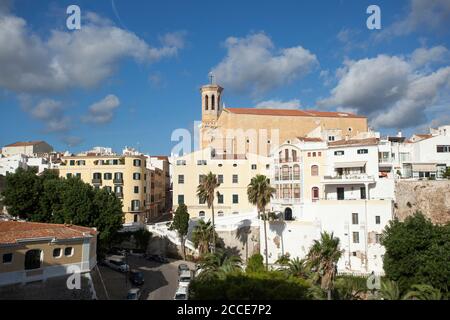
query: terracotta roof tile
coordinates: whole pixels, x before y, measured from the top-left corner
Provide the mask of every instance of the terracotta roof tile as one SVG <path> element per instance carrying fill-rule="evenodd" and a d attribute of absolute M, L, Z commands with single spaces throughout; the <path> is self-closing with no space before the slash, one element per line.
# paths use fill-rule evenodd
<path fill-rule="evenodd" d="M 296 138 L 302 141 L 309 142 L 322 142 L 324 141 L 320 138 L 316 137 L 298 137 Z"/>
<path fill-rule="evenodd" d="M 355 145 L 353 146 L 362 145 L 377 145 L 379 140 L 378 138 L 368 138 L 364 139 L 356 139 L 342 140 L 330 142 L 327 144 L 331 147 L 338 146 L 350 146 Z"/>
<path fill-rule="evenodd" d="M 365 116 L 361 116 L 350 113 L 344 112 L 334 112 L 311 110 L 287 109 L 270 109 L 248 108 L 227 108 L 223 109 L 235 114 L 250 114 L 255 115 L 278 116 L 292 116 L 315 117 L 328 117 L 351 118 L 366 118 Z"/>
<path fill-rule="evenodd" d="M 29 146 L 36 145 L 42 143 L 44 143 L 44 141 L 27 141 L 23 142 L 17 142 L 4 146 L 7 147 L 12 147 Z"/>
<path fill-rule="evenodd" d="M 84 237 L 83 233 L 87 233 L 91 235 L 95 235 L 98 233 L 93 229 L 91 228 L 73 225 L 54 224 L 44 223 L 25 222 L 13 221 L 0 221 L 0 244 L 11 244 L 16 243 L 18 239 L 26 239 L 50 237 L 58 239 L 68 239 Z"/>

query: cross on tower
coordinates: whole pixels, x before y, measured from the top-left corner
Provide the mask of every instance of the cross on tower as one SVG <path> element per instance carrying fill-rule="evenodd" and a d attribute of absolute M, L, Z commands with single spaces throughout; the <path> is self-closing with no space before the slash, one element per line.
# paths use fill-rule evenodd
<path fill-rule="evenodd" d="M 213 84 L 214 75 L 211 71 L 209 74 L 210 82 L 210 84 Z"/>

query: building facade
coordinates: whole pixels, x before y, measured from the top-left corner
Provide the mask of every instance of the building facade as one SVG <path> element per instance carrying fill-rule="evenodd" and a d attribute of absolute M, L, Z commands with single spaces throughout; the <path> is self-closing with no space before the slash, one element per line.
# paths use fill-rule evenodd
<path fill-rule="evenodd" d="M 23 283 L 43 280 L 53 277 L 68 275 L 78 271 L 82 273 L 91 271 L 97 263 L 96 258 L 97 233 L 95 229 L 71 225 L 52 224 L 11 221 L 0 221 L 0 286 L 19 283 Z"/>
<path fill-rule="evenodd" d="M 141 222 L 145 222 L 146 212 L 148 211 L 147 200 L 147 193 L 151 192 L 147 188 L 147 179 L 149 179 L 150 171 L 146 166 L 146 157 L 141 155 L 79 155 L 77 156 L 65 156 L 61 158 L 62 161 L 59 167 L 59 175 L 62 177 L 78 177 L 83 181 L 92 185 L 96 188 L 105 188 L 109 191 L 115 193 L 118 198 L 122 201 L 122 209 L 124 213 L 125 223 Z"/>
<path fill-rule="evenodd" d="M 217 189 L 220 195 L 216 195 L 214 202 L 215 213 L 217 216 L 234 215 L 256 211 L 253 205 L 248 202 L 247 191 L 247 187 L 253 177 L 258 174 L 268 175 L 270 169 L 269 158 L 253 154 L 235 155 L 228 154 L 226 157 L 222 155 L 215 155 L 212 148 L 208 148 L 171 159 L 173 182 L 173 210 L 175 211 L 179 204 L 184 203 L 187 207 L 190 214 L 191 218 L 203 218 L 210 219 L 212 210 L 208 208 L 206 203 L 201 203 L 197 195 L 197 188 L 204 176 L 211 172 L 216 175 L 220 185 Z"/>
<path fill-rule="evenodd" d="M 211 84 L 201 87 L 202 109 L 202 122 L 200 130 L 200 149 L 211 146 L 220 154 L 237 154 L 254 153 L 265 156 L 269 155 L 271 150 L 278 147 L 283 142 L 298 137 L 305 136 L 310 132 L 316 129 L 325 130 L 331 130 L 337 135 L 344 137 L 352 137 L 368 131 L 367 119 L 366 117 L 344 112 L 325 112 L 313 110 L 292 110 L 245 108 L 224 108 L 222 102 L 223 88 L 215 84 Z"/>
<path fill-rule="evenodd" d="M 21 154 L 29 156 L 38 156 L 47 155 L 53 151 L 53 147 L 48 144 L 44 141 L 28 141 L 26 142 L 18 142 L 4 146 L 2 149 L 3 156 L 7 157 L 15 155 Z"/>

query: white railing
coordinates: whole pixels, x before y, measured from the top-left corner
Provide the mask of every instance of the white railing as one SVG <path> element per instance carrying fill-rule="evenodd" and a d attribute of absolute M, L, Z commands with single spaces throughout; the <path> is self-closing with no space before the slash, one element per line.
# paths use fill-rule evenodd
<path fill-rule="evenodd" d="M 181 245 L 181 242 L 179 237 L 176 231 L 170 230 L 169 229 L 170 222 L 164 222 L 162 223 L 149 224 L 146 227 L 149 232 L 152 232 L 162 237 L 165 237 L 174 244 L 177 245 Z M 191 250 L 196 253 L 198 253 L 198 251 L 195 247 L 193 242 L 187 239 L 185 242 L 185 247 Z"/>

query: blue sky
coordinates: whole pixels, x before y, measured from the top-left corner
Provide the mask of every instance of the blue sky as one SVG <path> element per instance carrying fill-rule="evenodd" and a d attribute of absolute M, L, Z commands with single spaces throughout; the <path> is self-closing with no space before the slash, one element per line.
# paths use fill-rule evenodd
<path fill-rule="evenodd" d="M 270 107 L 352 111 L 368 116 L 372 126 L 384 133 L 426 131 L 427 127 L 450 123 L 450 1 L 446 0 L 376 1 L 272 1 L 266 0 L 250 1 L 127 1 L 123 0 L 63 1 L 0 0 L 0 146 L 20 140 L 45 139 L 58 150 L 82 151 L 98 145 L 111 147 L 119 152 L 126 145 L 151 154 L 168 154 L 175 143 L 170 140 L 172 130 L 179 128 L 192 129 L 193 121 L 201 119 L 199 87 L 208 82 L 208 73 L 213 70 L 217 82 L 225 88 L 223 100 L 228 107 Z M 81 9 L 81 30 L 69 31 L 66 26 L 66 7 L 76 3 Z M 370 30 L 366 27 L 367 7 L 376 3 L 381 9 L 381 30 Z"/>

